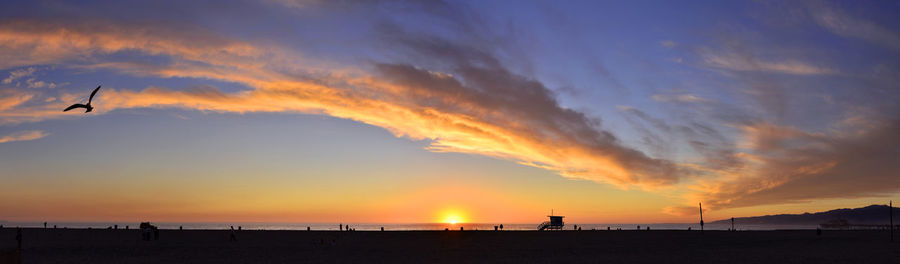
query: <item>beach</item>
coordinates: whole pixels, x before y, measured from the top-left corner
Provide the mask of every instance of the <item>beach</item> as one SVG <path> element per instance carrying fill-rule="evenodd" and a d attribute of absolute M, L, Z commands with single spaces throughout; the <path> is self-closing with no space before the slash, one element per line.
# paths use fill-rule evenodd
<path fill-rule="evenodd" d="M 678 231 L 674 230 L 562 231 L 277 231 L 251 230 L 234 231 L 236 240 L 231 242 L 229 230 L 161 230 L 159 240 L 143 241 L 138 230 L 24 228 L 23 233 L 22 263 L 520 263 L 897 263 L 900 259 L 900 243 L 890 243 L 889 231 L 825 231 L 819 237 L 814 230 L 776 231 Z M 5 228 L 0 231 L 0 250 L 15 248 L 15 228 Z"/>

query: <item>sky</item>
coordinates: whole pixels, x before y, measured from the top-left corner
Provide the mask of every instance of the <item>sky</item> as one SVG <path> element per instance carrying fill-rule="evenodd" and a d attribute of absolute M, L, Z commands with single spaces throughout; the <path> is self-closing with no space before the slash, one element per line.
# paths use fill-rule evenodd
<path fill-rule="evenodd" d="M 631 223 L 696 222 L 701 201 L 706 219 L 819 211 L 886 203 L 900 191 L 900 3 L 888 1 L 326 1 L 311 0 L 173 1 L 11 1 L 0 2 L 0 183 L 0 220 L 18 221 L 321 222 L 391 223 L 462 222 L 540 223 L 552 211 L 575 223 Z M 103 85 L 92 101 L 93 112 L 61 111 L 73 103 L 84 103 L 97 85 Z"/>

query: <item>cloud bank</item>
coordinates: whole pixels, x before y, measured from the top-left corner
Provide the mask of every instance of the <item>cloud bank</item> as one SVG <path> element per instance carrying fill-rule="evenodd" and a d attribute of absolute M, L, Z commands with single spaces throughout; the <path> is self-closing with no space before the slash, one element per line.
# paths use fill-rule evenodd
<path fill-rule="evenodd" d="M 123 108 L 168 107 L 224 112 L 290 112 L 322 114 L 349 119 L 384 128 L 397 136 L 430 141 L 429 151 L 477 154 L 512 160 L 522 164 L 552 170 L 566 177 L 610 183 L 624 187 L 633 186 L 649 188 L 676 183 L 679 177 L 676 165 L 664 160 L 654 159 L 637 150 L 626 147 L 611 133 L 602 129 L 599 123 L 583 114 L 560 106 L 549 89 L 539 82 L 506 70 L 490 54 L 477 52 L 438 39 L 428 40 L 430 44 L 439 43 L 444 46 L 415 46 L 414 49 L 431 49 L 427 52 L 469 53 L 468 57 L 451 63 L 449 72 L 432 71 L 407 64 L 375 63 L 373 73 L 329 74 L 310 77 L 309 73 L 317 70 L 305 65 L 288 64 L 273 58 L 286 57 L 278 47 L 259 48 L 253 44 L 220 38 L 211 34 L 178 32 L 156 28 L 152 25 L 122 27 L 90 22 L 90 26 L 30 21 L 15 21 L 0 27 L 0 44 L 11 58 L 23 53 L 15 61 L 22 65 L 64 63 L 88 69 L 112 69 L 129 74 L 165 77 L 185 77 L 213 79 L 244 84 L 252 89 L 228 93 L 210 87 L 181 90 L 151 87 L 139 91 L 111 88 L 105 90 L 93 102 L 101 113 Z M 36 105 L 19 109 L 12 108 L 29 99 L 10 95 L 4 99 L 7 110 L 0 115 L 6 123 L 26 122 L 59 117 L 63 102 Z M 112 59 L 98 62 L 81 59 L 114 55 L 123 52 L 139 52 L 144 54 L 169 56 L 173 61 L 165 64 L 143 64 Z M 191 40 L 180 38 L 189 35 Z"/>

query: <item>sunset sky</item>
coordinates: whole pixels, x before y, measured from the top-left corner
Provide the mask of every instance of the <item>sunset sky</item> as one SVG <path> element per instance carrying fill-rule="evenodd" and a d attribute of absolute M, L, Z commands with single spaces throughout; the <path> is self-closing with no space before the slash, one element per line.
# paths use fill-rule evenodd
<path fill-rule="evenodd" d="M 575 223 L 645 223 L 697 221 L 697 203 L 703 201 L 706 219 L 815 211 L 886 203 L 900 192 L 900 1 L 361 1 L 287 0 L 205 1 L 12 1 L 0 2 L 0 221 L 192 221 L 413 223 L 441 221 L 539 223 L 553 210 Z M 61 110 L 74 103 L 83 103 L 96 86 L 102 85 L 90 112 Z"/>

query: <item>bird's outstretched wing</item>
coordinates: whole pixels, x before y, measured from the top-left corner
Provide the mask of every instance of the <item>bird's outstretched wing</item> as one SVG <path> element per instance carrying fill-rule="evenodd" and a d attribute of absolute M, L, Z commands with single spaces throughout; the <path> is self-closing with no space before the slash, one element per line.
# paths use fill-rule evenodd
<path fill-rule="evenodd" d="M 96 93 L 97 93 L 101 86 L 99 86 L 93 90 L 89 98 L 88 104 L 90 104 L 92 99 Z"/>
<path fill-rule="evenodd" d="M 87 106 L 83 104 L 74 104 L 70 106 L 63 110 L 64 112 L 77 108 L 87 108 Z"/>

